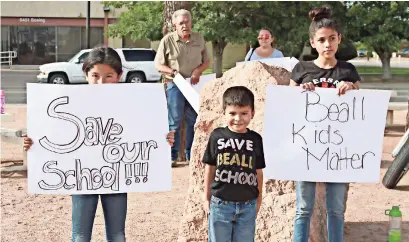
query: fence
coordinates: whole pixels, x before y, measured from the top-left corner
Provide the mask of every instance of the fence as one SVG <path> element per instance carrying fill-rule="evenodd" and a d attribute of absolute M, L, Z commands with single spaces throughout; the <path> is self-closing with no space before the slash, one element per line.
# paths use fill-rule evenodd
<path fill-rule="evenodd" d="M 10 67 L 12 64 L 12 59 L 16 58 L 17 56 L 17 52 L 15 51 L 2 51 L 4 52 L 0 52 L 0 63 L 3 64 L 8 64 Z"/>

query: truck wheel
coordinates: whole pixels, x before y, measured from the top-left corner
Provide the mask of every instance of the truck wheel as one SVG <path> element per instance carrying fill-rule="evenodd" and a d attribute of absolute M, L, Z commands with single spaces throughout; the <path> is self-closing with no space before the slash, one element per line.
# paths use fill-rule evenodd
<path fill-rule="evenodd" d="M 142 73 L 133 73 L 128 76 L 127 81 L 129 83 L 141 83 L 146 82 L 146 79 L 144 74 Z"/>
<path fill-rule="evenodd" d="M 51 77 L 49 82 L 52 84 L 67 84 L 69 83 L 67 77 L 65 75 L 61 74 L 53 74 Z"/>
<path fill-rule="evenodd" d="M 407 139 L 407 140 L 400 150 L 399 152 L 385 174 L 382 182 L 385 187 L 389 189 L 391 189 L 395 188 L 404 175 L 406 174 L 409 169 L 409 139 Z"/>

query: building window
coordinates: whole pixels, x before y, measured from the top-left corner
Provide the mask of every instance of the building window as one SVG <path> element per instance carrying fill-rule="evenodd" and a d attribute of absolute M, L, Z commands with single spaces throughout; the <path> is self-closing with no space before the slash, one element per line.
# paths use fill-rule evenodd
<path fill-rule="evenodd" d="M 26 26 L 10 26 L 10 49 L 17 52 L 17 58 L 13 59 L 13 64 L 28 65 L 39 65 L 56 61 L 56 42 L 55 27 L 48 27 Z"/>
<path fill-rule="evenodd" d="M 70 59 L 81 50 L 87 48 L 86 39 L 86 27 L 62 27 L 26 26 L 1 26 L 1 51 L 17 51 L 17 58 L 13 59 L 13 65 L 40 65 L 57 61 L 60 62 L 68 61 Z M 90 46 L 91 48 L 104 43 L 104 31 L 103 27 L 91 27 L 90 32 Z"/>
<path fill-rule="evenodd" d="M 64 62 L 69 60 L 71 58 L 81 50 L 81 27 L 57 27 L 57 41 L 58 39 L 57 48 L 57 59 L 56 61 L 60 62 Z"/>
<path fill-rule="evenodd" d="M 90 48 L 94 48 L 94 47 L 99 45 L 103 45 L 104 41 L 104 31 L 103 27 L 91 27 L 90 30 Z M 85 27 L 81 27 L 81 43 L 82 49 L 87 49 L 86 34 L 86 29 Z"/>
<path fill-rule="evenodd" d="M 9 33 L 9 27 L 7 26 L 1 26 L 1 52 L 8 51 L 9 51 L 9 43 L 8 39 Z"/>

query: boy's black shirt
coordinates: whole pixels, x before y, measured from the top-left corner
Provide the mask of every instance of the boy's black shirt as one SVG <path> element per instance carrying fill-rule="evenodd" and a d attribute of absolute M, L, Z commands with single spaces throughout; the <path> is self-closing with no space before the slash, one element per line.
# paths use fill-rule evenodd
<path fill-rule="evenodd" d="M 248 129 L 248 133 L 236 133 L 232 131 L 227 127 L 222 128 L 217 128 L 211 133 L 202 162 L 216 167 L 216 175 L 211 187 L 212 195 L 226 201 L 230 201 L 241 202 L 256 199 L 259 193 L 258 189 L 257 172 L 256 170 L 265 168 L 265 162 L 263 148 L 262 137 L 256 132 Z"/>
<path fill-rule="evenodd" d="M 291 75 L 291 79 L 297 83 L 300 84 L 311 82 L 317 87 L 330 88 L 336 88 L 339 82 L 344 81 L 348 81 L 354 83 L 357 81 L 360 81 L 360 77 L 354 65 L 350 63 L 343 61 L 338 60 L 336 65 L 332 68 L 328 69 L 324 69 L 319 67 L 312 61 L 299 61 L 293 69 Z"/>

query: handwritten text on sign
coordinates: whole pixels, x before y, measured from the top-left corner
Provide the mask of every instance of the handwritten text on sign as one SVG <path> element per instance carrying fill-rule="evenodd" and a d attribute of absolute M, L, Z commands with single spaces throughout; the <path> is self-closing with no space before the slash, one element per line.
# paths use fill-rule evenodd
<path fill-rule="evenodd" d="M 169 146 L 166 142 L 165 137 L 167 132 L 166 103 L 161 84 L 131 85 L 133 84 L 70 86 L 52 86 L 36 84 L 28 84 L 28 135 L 33 139 L 34 144 L 28 154 L 29 176 L 29 193 L 57 193 L 90 194 L 170 190 L 171 182 L 171 173 L 168 156 L 169 152 Z M 148 103 L 144 100 L 153 100 Z M 158 112 L 149 112 L 154 109 Z"/>
<path fill-rule="evenodd" d="M 267 90 L 267 99 L 265 109 L 264 134 L 264 147 L 267 163 L 267 178 L 287 180 L 327 182 L 379 182 L 379 177 L 382 152 L 383 135 L 390 92 L 369 90 L 349 91 L 346 95 L 338 96 L 336 89 L 317 88 L 315 92 L 305 91 L 299 87 L 287 87 L 270 85 Z"/>

